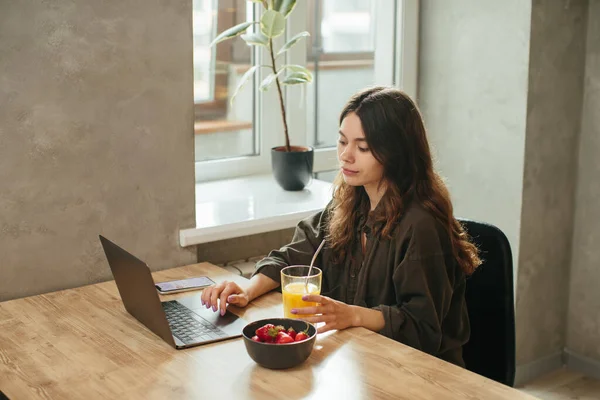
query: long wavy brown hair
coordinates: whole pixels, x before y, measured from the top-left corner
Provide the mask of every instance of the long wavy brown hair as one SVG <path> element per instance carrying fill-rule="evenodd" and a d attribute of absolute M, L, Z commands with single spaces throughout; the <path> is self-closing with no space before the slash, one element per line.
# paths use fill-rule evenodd
<path fill-rule="evenodd" d="M 471 241 L 461 224 L 453 217 L 453 209 L 448 189 L 440 176 L 435 172 L 425 128 L 422 117 L 416 105 L 407 94 L 395 88 L 373 87 L 355 94 L 343 108 L 339 120 L 340 124 L 349 113 L 355 113 L 360 119 L 367 143 L 373 155 L 384 167 L 383 182 L 388 186 L 382 200 L 383 212 L 376 217 L 383 222 L 382 227 L 376 234 L 385 238 L 391 238 L 391 233 L 405 209 L 411 202 L 416 201 L 432 214 L 437 221 L 443 225 L 449 234 L 454 257 L 465 274 L 470 275 L 481 263 L 476 246 Z M 335 178 L 333 198 L 330 210 L 328 241 L 333 251 L 335 261 L 340 261 L 344 259 L 349 248 L 359 240 L 356 233 L 360 214 L 369 212 L 370 204 L 366 191 L 362 186 L 353 187 L 345 183 L 341 173 Z"/>

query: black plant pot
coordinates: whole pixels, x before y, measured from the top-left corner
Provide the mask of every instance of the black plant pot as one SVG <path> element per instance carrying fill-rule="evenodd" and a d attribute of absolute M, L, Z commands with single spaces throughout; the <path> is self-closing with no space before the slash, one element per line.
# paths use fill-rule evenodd
<path fill-rule="evenodd" d="M 275 179 L 284 190 L 291 191 L 300 191 L 308 184 L 312 176 L 314 155 L 314 151 L 312 147 L 291 146 L 291 152 L 285 152 L 285 146 L 281 146 L 272 148 L 271 155 L 272 169 Z"/>

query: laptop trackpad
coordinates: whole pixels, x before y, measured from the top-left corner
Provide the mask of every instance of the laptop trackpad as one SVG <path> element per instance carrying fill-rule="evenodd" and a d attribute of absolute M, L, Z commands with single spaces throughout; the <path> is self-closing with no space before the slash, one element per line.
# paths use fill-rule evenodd
<path fill-rule="evenodd" d="M 228 310 L 224 316 L 221 316 L 219 311 L 216 312 L 211 309 L 206 309 L 195 297 L 197 296 L 191 296 L 178 299 L 177 301 L 184 305 L 203 318 L 212 324 L 230 334 L 240 334 L 246 323 L 245 321 L 229 311 Z"/>

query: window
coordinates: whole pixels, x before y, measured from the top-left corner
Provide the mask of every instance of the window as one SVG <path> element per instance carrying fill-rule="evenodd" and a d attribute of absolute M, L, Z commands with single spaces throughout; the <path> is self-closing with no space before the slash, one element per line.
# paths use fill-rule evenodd
<path fill-rule="evenodd" d="M 193 11 L 193 41 L 194 49 L 193 53 L 194 57 L 194 98 L 195 104 L 205 103 L 214 100 L 214 75 L 210 73 L 214 68 L 213 60 L 211 56 L 211 52 L 208 46 L 212 37 L 215 24 L 214 17 L 216 14 L 213 12 L 214 0 L 194 0 Z"/>
<path fill-rule="evenodd" d="M 307 112 L 309 141 L 315 148 L 328 148 L 336 145 L 339 112 L 351 95 L 361 89 L 378 83 L 374 76 L 374 62 L 375 28 L 378 15 L 375 1 L 337 0 L 310 0 L 309 7 L 312 11 L 307 15 L 310 37 L 309 68 L 313 69 L 313 81 L 308 90 L 308 108 Z M 390 61 L 389 69 L 393 67 Z"/>
<path fill-rule="evenodd" d="M 253 112 L 254 108 L 253 81 L 249 83 L 238 95 L 237 101 L 230 103 L 231 93 L 230 86 L 237 87 L 236 81 L 251 64 L 251 52 L 246 49 L 240 48 L 235 41 L 226 41 L 219 44 L 214 48 L 209 47 L 216 34 L 253 16 L 247 14 L 246 1 L 228 0 L 193 0 L 193 36 L 195 125 L 195 158 L 198 162 L 244 156 L 253 156 L 257 154 Z"/>
<path fill-rule="evenodd" d="M 278 39 L 280 45 L 297 33 L 306 30 L 311 34 L 304 46 L 298 45 L 288 52 L 285 62 L 305 65 L 313 72 L 313 81 L 310 85 L 284 87 L 291 144 L 313 146 L 315 150 L 314 173 L 336 170 L 337 161 L 335 151 L 339 112 L 350 96 L 362 88 L 376 84 L 399 86 L 414 96 L 416 85 L 417 0 L 299 0 L 288 20 L 287 37 Z M 217 33 L 246 20 L 253 20 L 263 11 L 259 4 L 244 0 L 193 0 L 195 133 L 196 179 L 202 181 L 270 172 L 270 148 L 284 144 L 284 136 L 276 89 L 258 93 L 254 88 L 269 74 L 266 69 L 257 73 L 254 79 L 248 82 L 231 103 L 231 96 L 244 72 L 253 65 L 260 64 L 267 54 L 261 48 L 249 47 L 239 38 L 222 42 L 212 49 L 208 46 Z"/>
<path fill-rule="evenodd" d="M 314 60 L 316 52 L 321 60 L 341 60 L 372 59 L 374 50 L 375 40 L 374 22 L 376 9 L 376 1 L 352 0 L 308 0 L 307 26 L 311 35 L 307 41 L 307 48 L 310 61 Z"/>

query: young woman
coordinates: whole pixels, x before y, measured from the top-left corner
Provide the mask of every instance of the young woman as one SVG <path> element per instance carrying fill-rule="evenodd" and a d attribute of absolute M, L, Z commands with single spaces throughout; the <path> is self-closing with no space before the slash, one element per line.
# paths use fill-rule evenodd
<path fill-rule="evenodd" d="M 413 101 L 401 91 L 393 88 L 373 87 L 358 93 L 351 98 L 341 113 L 337 151 L 341 169 L 334 183 L 333 199 L 323 211 L 299 223 L 291 243 L 271 253 L 259 262 L 248 287 L 244 289 L 231 282 L 225 282 L 204 290 L 202 298 L 205 305 L 224 313 L 227 303 L 243 307 L 257 297 L 280 286 L 280 270 L 289 265 L 308 265 L 315 251 L 324 238 L 326 243 L 315 264 L 323 270 L 321 295 L 306 295 L 305 300 L 321 303 L 316 307 L 306 307 L 293 310 L 299 317 L 313 323 L 324 322 L 317 332 L 361 326 L 463 367 L 462 346 L 468 341 L 470 329 L 465 301 L 465 276 L 471 274 L 480 263 L 477 250 L 453 215 L 453 210 L 448 191 L 441 178 L 434 170 L 426 133 L 421 115 Z"/>

